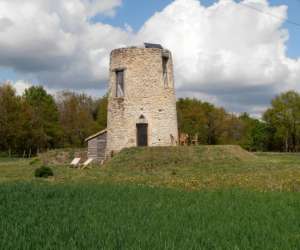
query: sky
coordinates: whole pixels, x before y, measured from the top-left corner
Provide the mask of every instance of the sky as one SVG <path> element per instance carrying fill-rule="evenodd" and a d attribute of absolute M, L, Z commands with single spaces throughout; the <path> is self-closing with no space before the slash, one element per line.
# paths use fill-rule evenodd
<path fill-rule="evenodd" d="M 135 45 L 141 45 L 145 42 L 160 43 L 173 52 L 177 97 L 195 97 L 225 107 L 227 111 L 238 113 L 245 111 L 259 117 L 269 105 L 272 98 L 282 92 L 290 90 L 300 91 L 300 0 L 245 0 L 241 1 L 225 0 L 217 1 L 207 0 L 76 0 L 0 0 L 0 82 L 10 81 L 20 95 L 30 85 L 42 85 L 51 93 L 65 89 L 100 96 L 106 92 L 108 76 L 109 53 L 114 48 Z"/>

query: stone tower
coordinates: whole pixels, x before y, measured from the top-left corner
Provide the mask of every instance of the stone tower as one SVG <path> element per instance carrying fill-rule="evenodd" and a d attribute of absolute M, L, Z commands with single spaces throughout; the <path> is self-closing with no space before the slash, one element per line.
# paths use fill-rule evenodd
<path fill-rule="evenodd" d="M 108 99 L 108 115 L 106 155 L 109 156 L 115 152 L 127 147 L 144 146 L 170 146 L 175 145 L 178 140 L 178 132 L 176 106 L 176 101 L 174 85 L 173 68 L 172 56 L 170 52 L 159 45 L 148 44 L 143 47 L 133 47 L 116 49 L 111 52 L 110 61 L 110 75 Z"/>

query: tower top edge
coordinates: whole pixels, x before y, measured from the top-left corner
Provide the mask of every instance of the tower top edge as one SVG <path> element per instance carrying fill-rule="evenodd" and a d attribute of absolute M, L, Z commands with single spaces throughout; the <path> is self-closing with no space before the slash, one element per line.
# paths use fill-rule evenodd
<path fill-rule="evenodd" d="M 161 51 L 169 52 L 171 51 L 165 48 L 159 44 L 153 44 L 145 43 L 144 45 L 140 46 L 126 46 L 117 48 L 112 50 L 111 53 L 111 54 L 120 52 L 124 51 L 139 50 L 144 50 Z"/>

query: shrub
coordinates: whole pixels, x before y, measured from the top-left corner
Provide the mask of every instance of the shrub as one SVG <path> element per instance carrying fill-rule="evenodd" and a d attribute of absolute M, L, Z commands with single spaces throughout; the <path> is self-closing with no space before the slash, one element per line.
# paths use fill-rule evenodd
<path fill-rule="evenodd" d="M 43 166 L 41 167 L 36 169 L 35 172 L 35 177 L 44 178 L 48 178 L 49 176 L 53 176 L 54 174 L 51 168 L 49 167 Z"/>

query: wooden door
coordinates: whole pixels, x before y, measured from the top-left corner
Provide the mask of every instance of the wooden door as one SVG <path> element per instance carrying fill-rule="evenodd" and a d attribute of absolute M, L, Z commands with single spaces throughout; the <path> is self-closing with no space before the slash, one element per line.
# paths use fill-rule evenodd
<path fill-rule="evenodd" d="M 139 147 L 143 147 L 148 146 L 148 124 L 137 124 L 137 146 Z"/>

